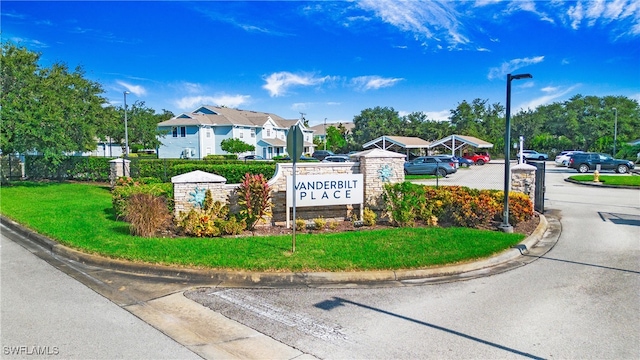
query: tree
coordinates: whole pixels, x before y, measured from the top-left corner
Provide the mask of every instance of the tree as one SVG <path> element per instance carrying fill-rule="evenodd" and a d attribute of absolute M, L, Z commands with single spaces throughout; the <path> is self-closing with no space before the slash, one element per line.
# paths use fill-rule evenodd
<path fill-rule="evenodd" d="M 397 136 L 401 134 L 403 130 L 403 124 L 397 111 L 392 108 L 384 107 L 376 107 L 372 109 L 369 108 L 362 111 L 361 114 L 354 117 L 354 125 L 353 138 L 356 143 L 363 144 L 369 141 L 384 135 Z"/>
<path fill-rule="evenodd" d="M 228 138 L 230 139 L 225 139 L 221 141 L 221 149 L 229 153 L 237 154 L 249 151 L 255 151 L 255 146 L 246 143 L 241 140 L 233 138 Z"/>
<path fill-rule="evenodd" d="M 336 152 L 345 147 L 347 143 L 347 141 L 344 136 L 339 129 L 333 126 L 327 128 L 326 138 L 327 144 L 327 148 L 332 151 Z"/>
<path fill-rule="evenodd" d="M 104 111 L 102 106 L 107 100 L 100 95 L 105 92 L 99 83 L 85 79 L 83 68 L 77 67 L 72 71 L 63 63 L 55 63 L 46 69 L 38 65 L 40 54 L 32 52 L 23 47 L 19 47 L 10 43 L 4 43 L 2 47 L 2 61 L 1 78 L 3 91 L 0 100 L 2 122 L 0 129 L 3 135 L 0 145 L 4 153 L 37 151 L 54 164 L 58 163 L 66 153 L 90 151 L 96 148 L 97 129 Z"/>

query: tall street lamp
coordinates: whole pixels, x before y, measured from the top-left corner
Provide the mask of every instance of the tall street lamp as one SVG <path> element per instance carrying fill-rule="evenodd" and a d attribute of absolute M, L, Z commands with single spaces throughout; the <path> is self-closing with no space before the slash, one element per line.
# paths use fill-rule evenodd
<path fill-rule="evenodd" d="M 513 233 L 513 228 L 509 223 L 509 205 L 508 203 L 509 199 L 510 177 L 510 148 L 511 144 L 510 131 L 511 93 L 511 81 L 521 79 L 532 78 L 532 74 L 528 74 L 507 75 L 506 100 L 506 113 L 505 136 L 504 153 L 505 157 L 504 188 L 503 222 L 500 226 L 504 232 Z"/>
<path fill-rule="evenodd" d="M 617 108 L 614 107 L 613 109 L 615 113 L 614 128 L 614 135 L 613 152 L 613 156 L 615 159 L 616 154 L 616 150 L 617 134 Z"/>
<path fill-rule="evenodd" d="M 130 94 L 130 92 L 126 91 L 123 92 L 124 96 L 124 115 L 125 135 L 125 159 L 128 159 L 129 152 L 128 137 L 127 113 L 127 94 Z"/>

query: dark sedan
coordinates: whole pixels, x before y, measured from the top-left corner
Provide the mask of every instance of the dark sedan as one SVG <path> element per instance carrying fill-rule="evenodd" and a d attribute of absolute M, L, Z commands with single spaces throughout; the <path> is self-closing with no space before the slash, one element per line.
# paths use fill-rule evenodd
<path fill-rule="evenodd" d="M 456 163 L 443 161 L 440 158 L 432 156 L 423 156 L 404 163 L 404 171 L 406 175 L 436 175 L 442 177 L 455 173 L 457 170 L 454 164 Z"/>

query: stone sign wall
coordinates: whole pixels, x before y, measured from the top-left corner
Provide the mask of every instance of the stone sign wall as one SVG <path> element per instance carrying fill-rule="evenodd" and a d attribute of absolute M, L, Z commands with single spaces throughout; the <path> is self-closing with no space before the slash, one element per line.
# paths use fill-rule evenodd
<path fill-rule="evenodd" d="M 321 175 L 331 179 L 331 175 L 346 174 L 362 174 L 364 182 L 364 207 L 368 207 L 374 210 L 382 210 L 382 205 L 383 184 L 400 182 L 404 181 L 404 155 L 393 152 L 377 149 L 357 153 L 351 158 L 355 161 L 342 163 L 296 163 L 296 175 Z M 237 200 L 235 193 L 240 184 L 226 184 L 226 179 L 220 176 L 200 171 L 196 171 L 171 178 L 174 186 L 175 215 L 178 216 L 180 212 L 187 212 L 192 208 L 197 207 L 197 200 L 202 198 L 207 189 L 211 190 L 214 201 L 218 200 L 229 204 L 232 212 L 237 205 Z M 276 172 L 268 182 L 272 190 L 272 217 L 268 222 L 272 224 L 284 224 L 286 220 L 286 182 L 287 176 L 293 176 L 293 163 L 277 163 Z M 302 207 L 296 209 L 296 218 L 309 220 L 321 217 L 328 219 L 341 219 L 350 218 L 354 212 L 360 213 L 359 204 L 347 205 L 326 206 L 318 207 Z"/>

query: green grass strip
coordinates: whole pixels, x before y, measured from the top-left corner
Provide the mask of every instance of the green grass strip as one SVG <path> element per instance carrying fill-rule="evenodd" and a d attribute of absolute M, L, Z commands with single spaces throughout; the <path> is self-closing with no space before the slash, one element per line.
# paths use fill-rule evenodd
<path fill-rule="evenodd" d="M 599 181 L 604 184 L 615 186 L 631 186 L 640 187 L 640 176 L 632 175 L 599 175 Z M 577 175 L 571 176 L 568 178 L 575 181 L 586 182 L 593 182 L 595 176 L 590 174 L 588 175 Z"/>
<path fill-rule="evenodd" d="M 464 228 L 403 228 L 353 231 L 342 233 L 298 233 L 296 237 L 296 253 L 291 253 L 291 235 L 262 237 L 254 236 L 215 238 L 143 238 L 129 235 L 128 223 L 115 220 L 110 191 L 107 187 L 81 183 L 32 183 L 26 182 L 0 188 L 0 213 L 67 246 L 84 251 L 114 258 L 147 263 L 209 268 L 261 271 L 343 271 L 423 268 L 472 260 L 498 253 L 520 242 L 525 235 Z"/>

